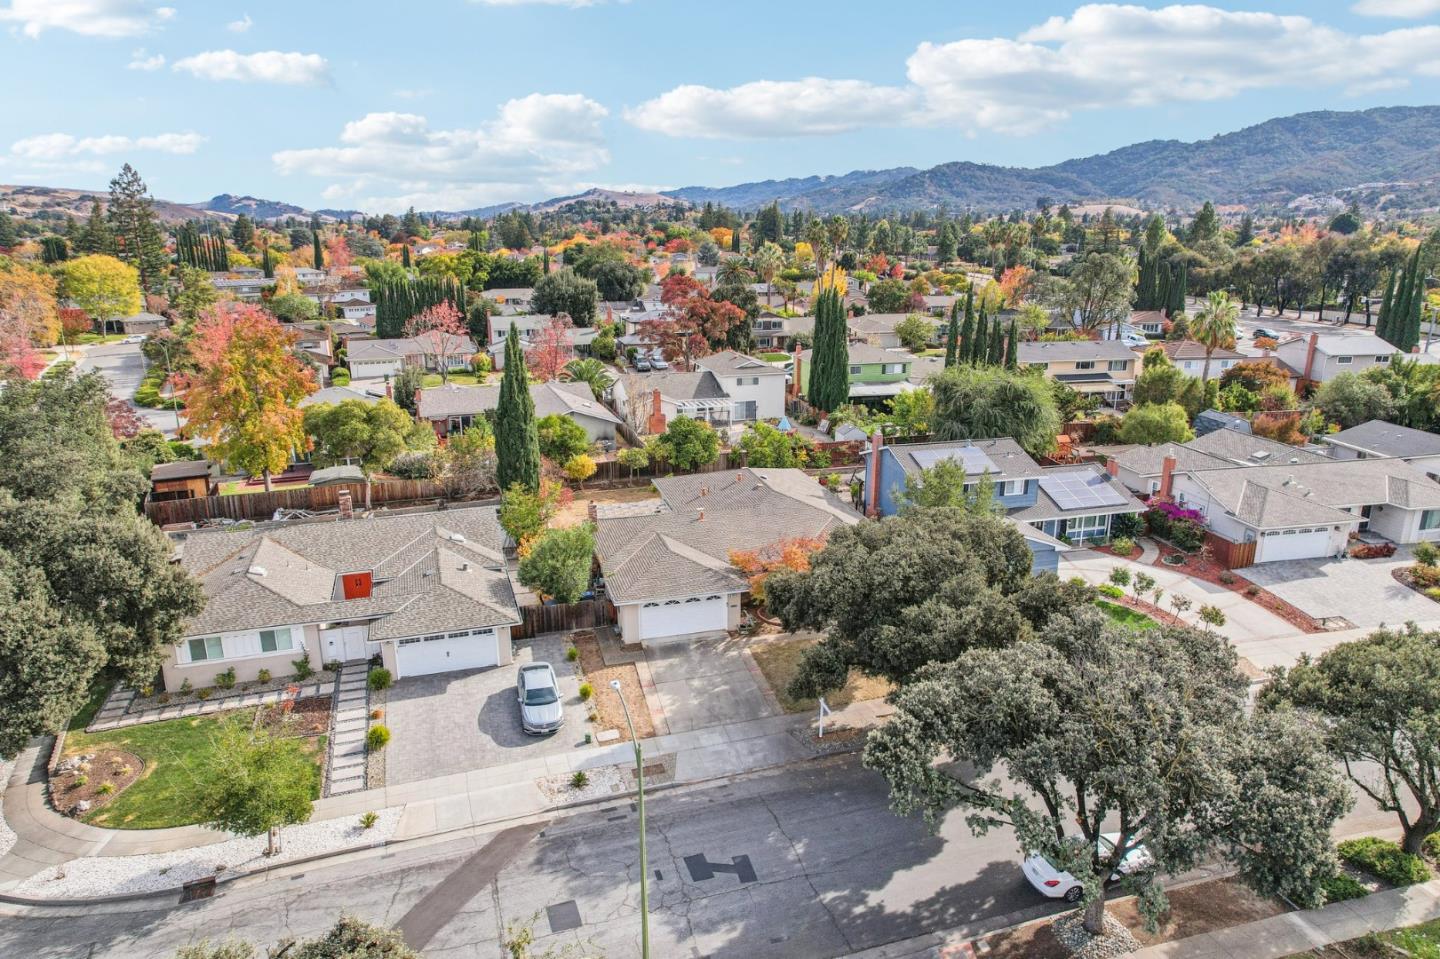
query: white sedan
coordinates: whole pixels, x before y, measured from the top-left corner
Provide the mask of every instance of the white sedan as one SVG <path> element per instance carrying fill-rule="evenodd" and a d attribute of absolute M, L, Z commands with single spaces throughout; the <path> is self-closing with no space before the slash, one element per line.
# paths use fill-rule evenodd
<path fill-rule="evenodd" d="M 122 344 L 140 344 L 144 342 L 146 338 L 145 335 L 137 334 L 127 336 L 121 340 Z"/>
<path fill-rule="evenodd" d="M 1083 888 L 1080 881 L 1042 854 L 1033 854 L 1022 862 L 1022 871 L 1032 886 L 1043 895 L 1049 898 L 1061 898 L 1068 902 L 1077 902 L 1083 897 Z M 1144 846 L 1137 846 L 1128 853 L 1108 881 L 1115 882 L 1127 875 L 1145 870 L 1154 866 L 1154 859 Z M 1101 859 L 1112 855 L 1116 841 L 1120 838 L 1118 834 L 1104 834 L 1097 842 L 1097 851 Z"/>

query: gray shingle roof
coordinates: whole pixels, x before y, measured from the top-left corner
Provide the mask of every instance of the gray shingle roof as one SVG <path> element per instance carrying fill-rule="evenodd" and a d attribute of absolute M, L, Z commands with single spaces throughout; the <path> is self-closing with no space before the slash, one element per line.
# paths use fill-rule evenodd
<path fill-rule="evenodd" d="M 798 470 L 745 469 L 734 472 L 704 474 L 656 480 L 666 511 L 649 515 L 600 519 L 597 530 L 596 549 L 611 597 L 621 603 L 713 593 L 739 592 L 747 588 L 747 580 L 728 562 L 732 551 L 760 549 L 786 539 L 820 537 L 839 525 L 859 522 L 860 516 L 835 497 L 825 492 L 815 479 Z"/>
<path fill-rule="evenodd" d="M 657 388 L 663 396 L 675 400 L 704 399 L 721 399 L 728 396 L 713 373 L 704 370 L 695 372 L 668 371 L 626 374 L 625 379 L 626 395 L 647 394 Z"/>
<path fill-rule="evenodd" d="M 1230 429 L 1220 429 L 1198 437 L 1185 444 L 1188 448 L 1240 465 L 1263 465 L 1328 462 L 1329 458 L 1322 454 L 1259 436 Z"/>
<path fill-rule="evenodd" d="M 1326 523 L 1332 524 L 1358 522 L 1359 517 L 1343 508 L 1370 505 L 1389 505 L 1410 509 L 1440 509 L 1440 487 L 1416 468 L 1398 459 L 1354 459 L 1310 463 L 1200 470 L 1190 474 L 1220 505 L 1245 523 L 1263 529 Z"/>
<path fill-rule="evenodd" d="M 888 447 L 907 475 L 912 475 L 924 468 L 915 458 L 916 453 L 955 451 L 968 447 L 980 450 L 1001 470 L 992 477 L 998 480 L 1013 478 L 1040 476 L 1045 472 L 1011 437 L 913 444 L 896 444 Z M 868 457 L 870 451 L 866 448 L 861 455 Z"/>
<path fill-rule="evenodd" d="M 1405 457 L 1435 455 L 1440 455 L 1440 435 L 1379 420 L 1371 420 L 1323 438 L 1325 442 L 1341 445 L 1384 456 Z"/>
<path fill-rule="evenodd" d="M 493 506 L 323 523 L 305 523 L 264 529 L 203 531 L 179 537 L 180 565 L 201 580 L 206 607 L 183 628 L 185 636 L 342 620 L 380 619 L 371 628 L 371 639 L 392 638 L 429 632 L 501 625 L 520 621 L 503 559 L 504 534 Z M 370 571 L 376 582 L 370 597 L 351 600 L 340 599 L 340 574 Z"/>
<path fill-rule="evenodd" d="M 1066 362 L 1089 360 L 1137 360 L 1135 353 L 1122 342 L 1111 340 L 1083 340 L 1079 341 L 1023 342 L 1018 343 L 1019 363 Z"/>
<path fill-rule="evenodd" d="M 155 465 L 151 471 L 150 477 L 152 481 L 160 481 L 208 476 L 211 463 L 207 460 L 183 460 L 174 462 Z"/>
<path fill-rule="evenodd" d="M 785 375 L 783 370 L 764 361 L 735 351 L 726 350 L 702 358 L 696 361 L 696 365 L 719 375 Z"/>
<path fill-rule="evenodd" d="M 447 385 L 420 390 L 418 410 L 421 419 L 438 420 L 452 416 L 477 415 L 497 408 L 500 389 L 498 385 L 475 386 L 461 385 Z M 583 383 L 550 382 L 531 384 L 530 389 L 537 418 L 554 414 L 591 417 L 605 422 L 618 423 L 618 419 L 611 410 L 602 403 L 595 401 L 589 386 Z"/>
<path fill-rule="evenodd" d="M 912 364 L 916 358 L 912 353 L 899 350 L 889 350 L 863 343 L 849 343 L 848 348 L 848 356 L 850 364 L 888 364 L 899 363 Z M 802 360 L 808 362 L 813 354 L 813 349 L 806 349 L 801 352 Z"/>

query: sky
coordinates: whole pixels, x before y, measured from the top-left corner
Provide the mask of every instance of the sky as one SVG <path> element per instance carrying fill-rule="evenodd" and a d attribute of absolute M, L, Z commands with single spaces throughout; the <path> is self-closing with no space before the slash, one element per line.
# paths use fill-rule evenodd
<path fill-rule="evenodd" d="M 505 201 L 534 201 L 591 188 L 664 189 L 956 161 L 1035 167 L 1155 138 L 1201 139 L 1300 111 L 1440 103 L 1440 0 L 1263 0 L 1184 6 L 911 0 L 896 6 L 838 0 L 351 0 L 342 5 L 314 0 L 0 0 L 0 55 L 10 91 L 0 115 L 0 182 L 101 189 L 124 161 L 136 166 L 158 198 L 191 203 L 221 193 L 247 194 L 304 206 L 381 212 L 469 208 Z"/>

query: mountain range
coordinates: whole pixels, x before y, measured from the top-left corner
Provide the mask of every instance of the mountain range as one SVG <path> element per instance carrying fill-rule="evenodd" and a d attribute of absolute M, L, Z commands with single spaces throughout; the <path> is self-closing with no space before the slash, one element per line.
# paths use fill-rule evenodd
<path fill-rule="evenodd" d="M 999 212 L 1033 207 L 1041 197 L 1058 204 L 1192 210 L 1205 201 L 1269 212 L 1324 213 L 1357 201 L 1368 212 L 1411 213 L 1440 209 L 1440 106 L 1378 108 L 1351 112 L 1321 111 L 1282 117 L 1201 141 L 1155 140 L 1044 167 L 1020 168 L 956 161 L 925 169 L 906 167 L 743 183 L 724 187 L 691 186 L 655 194 L 598 189 L 532 204 L 509 202 L 463 211 L 433 211 L 438 218 L 490 217 L 515 209 L 544 213 L 579 204 L 645 207 L 680 201 L 698 206 L 707 202 L 748 211 L 777 201 L 784 210 L 807 209 L 818 213 L 932 210 Z M 0 186 L 0 208 L 24 218 L 85 217 L 94 198 L 105 199 L 104 192 L 33 186 Z M 157 210 L 167 222 L 199 217 L 229 220 L 243 213 L 255 219 L 310 216 L 312 212 L 293 204 L 222 193 L 202 203 L 183 204 L 157 200 Z M 315 210 L 323 220 L 343 220 L 359 215 L 359 210 Z"/>

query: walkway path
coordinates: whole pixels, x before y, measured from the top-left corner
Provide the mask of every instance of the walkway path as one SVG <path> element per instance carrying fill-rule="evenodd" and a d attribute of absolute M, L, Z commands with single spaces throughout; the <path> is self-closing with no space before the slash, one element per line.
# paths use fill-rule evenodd
<path fill-rule="evenodd" d="M 117 684 L 85 731 L 93 733 L 135 725 L 276 703 L 288 698 L 287 687 L 259 692 L 233 691 L 207 699 L 153 706 L 140 711 L 128 712 L 137 693 L 122 684 Z M 332 683 L 328 680 L 293 684 L 299 688 L 295 698 L 306 698 L 329 694 Z"/>
<path fill-rule="evenodd" d="M 328 753 L 327 796 L 338 796 L 358 792 L 366 786 L 367 738 L 369 703 L 368 676 L 369 666 L 367 662 L 344 664 L 337 679 L 333 709 L 332 732 Z"/>

